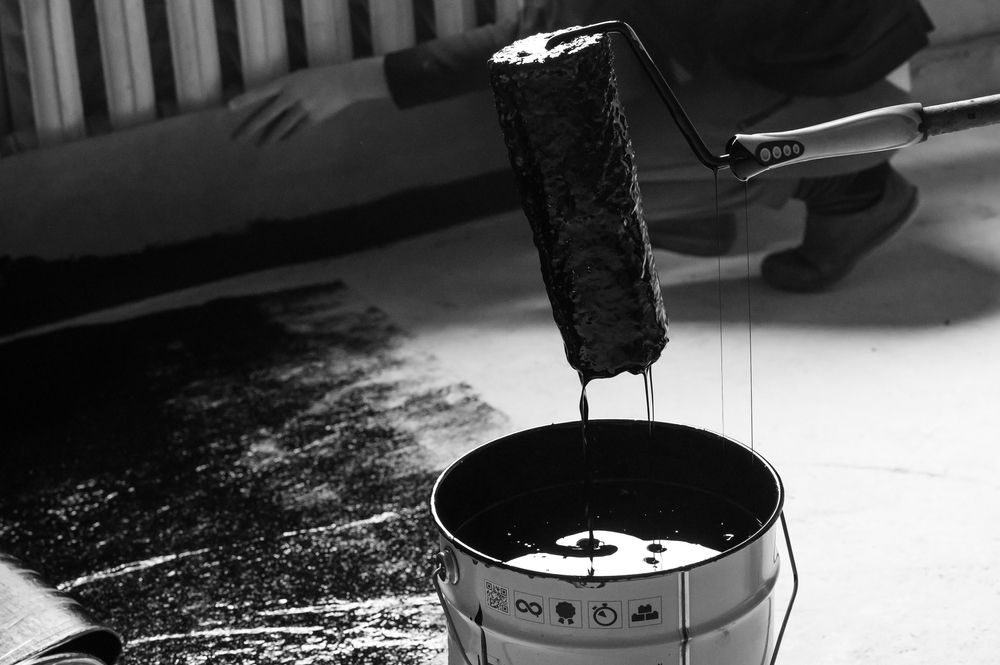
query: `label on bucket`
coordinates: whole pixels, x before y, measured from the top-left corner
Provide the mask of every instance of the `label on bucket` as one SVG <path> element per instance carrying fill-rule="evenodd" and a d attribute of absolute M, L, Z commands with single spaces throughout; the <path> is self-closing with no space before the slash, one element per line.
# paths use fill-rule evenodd
<path fill-rule="evenodd" d="M 489 609 L 524 621 L 574 629 L 585 628 L 600 630 L 631 628 L 662 625 L 662 596 L 616 600 L 612 599 L 586 600 L 542 596 L 511 588 L 490 580 L 485 580 L 485 604 Z"/>

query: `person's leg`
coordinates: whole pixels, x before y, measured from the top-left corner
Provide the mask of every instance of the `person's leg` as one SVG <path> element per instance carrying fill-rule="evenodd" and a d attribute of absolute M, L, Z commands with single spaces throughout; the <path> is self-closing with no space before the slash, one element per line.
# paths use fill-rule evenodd
<path fill-rule="evenodd" d="M 917 189 L 885 161 L 875 166 L 858 172 L 835 176 L 803 179 L 794 196 L 806 202 L 807 217 L 803 239 L 799 246 L 767 255 L 761 265 L 762 277 L 770 286 L 788 291 L 809 292 L 825 289 L 846 276 L 858 261 L 897 232 L 915 213 L 918 200 Z"/>
<path fill-rule="evenodd" d="M 773 132 L 800 128 L 872 109 L 911 101 L 907 93 L 885 81 L 843 97 L 794 97 L 718 72 L 711 79 L 679 85 L 676 93 L 709 149 L 717 154 L 724 154 L 727 141 L 736 133 Z M 645 211 L 650 220 L 714 215 L 716 208 L 716 183 L 710 170 L 699 163 L 658 97 L 647 90 L 640 96 L 633 94 L 626 99 L 626 113 L 635 150 Z M 752 179 L 745 185 L 723 169 L 718 181 L 718 208 L 725 213 L 741 210 L 747 197 L 752 204 L 781 207 L 791 198 L 803 178 L 818 178 L 859 172 L 887 161 L 892 153 L 882 152 L 813 161 L 773 170 Z M 635 87 L 633 76 L 628 76 L 626 84 Z"/>
<path fill-rule="evenodd" d="M 626 110 L 636 151 L 644 207 L 654 245 L 686 253 L 707 255 L 725 253 L 736 232 L 732 215 L 748 203 L 780 208 L 792 198 L 803 200 L 807 209 L 806 232 L 802 246 L 766 257 L 762 270 L 763 277 L 773 287 L 807 292 L 827 287 L 847 274 L 857 261 L 902 226 L 915 210 L 917 190 L 888 166 L 890 152 L 870 153 L 804 163 L 767 172 L 743 184 L 724 171 L 717 178 L 697 161 L 657 96 L 648 92 L 642 96 L 630 95 Z M 906 92 L 885 80 L 850 95 L 838 97 L 792 97 L 718 72 L 713 77 L 678 86 L 677 93 L 710 150 L 721 153 L 732 134 L 790 130 L 869 110 L 911 101 Z M 633 91 L 640 86 L 626 73 L 626 83 Z"/>
<path fill-rule="evenodd" d="M 714 217 L 717 205 L 721 213 L 742 209 L 747 196 L 751 203 L 780 207 L 789 199 L 797 183 L 798 177 L 771 178 L 766 182 L 756 179 L 744 185 L 726 171 L 719 172 L 718 180 L 709 168 L 701 164 L 672 119 L 666 107 L 628 53 L 618 52 L 616 56 L 616 64 L 637 165 L 639 180 L 647 222 Z M 736 79 L 721 71 L 707 73 L 698 80 L 674 86 L 674 91 L 708 149 L 715 154 L 724 154 L 727 141 L 756 117 L 763 118 L 790 103 L 789 97 L 750 82 Z"/>
<path fill-rule="evenodd" d="M 696 160 L 695 154 L 679 130 L 642 69 L 628 50 L 619 48 L 616 53 L 616 70 L 634 149 L 644 210 L 651 241 L 655 247 L 690 255 L 713 256 L 727 253 L 736 235 L 736 222 L 732 212 L 742 208 L 745 202 L 781 208 L 791 195 L 797 180 L 770 182 L 763 186 L 757 181 L 744 185 L 724 171 L 717 175 Z M 765 88 L 734 79 L 721 72 L 715 72 L 684 84 L 671 83 L 707 148 L 715 154 L 724 153 L 727 140 L 736 132 L 745 115 L 731 112 L 738 108 L 753 108 L 758 114 L 786 102 L 783 96 Z"/>
<path fill-rule="evenodd" d="M 770 286 L 787 291 L 810 292 L 825 289 L 846 276 L 861 258 L 886 241 L 912 217 L 917 208 L 917 189 L 890 166 L 891 151 L 809 162 L 784 169 L 800 179 L 792 198 L 802 200 L 806 207 L 805 231 L 801 245 L 767 256 L 761 266 L 762 277 Z M 837 98 L 801 98 L 753 131 L 772 131 L 800 126 L 799 119 L 812 116 L 816 111 L 836 113 L 833 117 L 841 117 L 873 108 L 905 103 L 912 101 L 906 92 L 887 81 L 882 81 L 853 95 Z"/>

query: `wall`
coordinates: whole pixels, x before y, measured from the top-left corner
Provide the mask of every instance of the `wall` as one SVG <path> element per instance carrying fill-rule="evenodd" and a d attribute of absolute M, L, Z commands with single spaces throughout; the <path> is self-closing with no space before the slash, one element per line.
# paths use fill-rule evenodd
<path fill-rule="evenodd" d="M 935 30 L 932 36 L 932 44 L 952 44 L 991 34 L 995 35 L 1000 33 L 1000 7 L 995 0 L 921 0 L 935 25 Z"/>
<path fill-rule="evenodd" d="M 935 30 L 931 36 L 932 47 L 915 57 L 912 64 L 915 97 L 927 105 L 1000 92 L 1000 3 L 995 0 L 922 0 L 935 25 Z"/>

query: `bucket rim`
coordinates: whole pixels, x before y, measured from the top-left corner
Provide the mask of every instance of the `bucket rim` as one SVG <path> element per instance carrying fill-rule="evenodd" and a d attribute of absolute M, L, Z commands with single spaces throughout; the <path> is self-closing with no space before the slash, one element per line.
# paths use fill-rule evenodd
<path fill-rule="evenodd" d="M 496 567 L 534 578 L 556 579 L 573 583 L 578 586 L 595 583 L 604 584 L 610 582 L 652 579 L 690 571 L 708 565 L 739 552 L 759 540 L 776 525 L 783 511 L 785 492 L 783 482 L 775 467 L 762 455 L 753 448 L 732 438 L 706 429 L 678 423 L 629 419 L 590 419 L 587 424 L 618 425 L 633 426 L 637 424 L 668 427 L 711 435 L 742 449 L 763 466 L 775 483 L 777 494 L 774 510 L 755 532 L 738 544 L 711 557 L 688 564 L 658 571 L 620 575 L 576 575 L 553 573 L 529 569 L 509 564 L 477 550 L 463 542 L 445 526 L 438 512 L 438 492 L 447 476 L 462 463 L 465 458 L 485 448 L 500 445 L 507 440 L 541 431 L 581 425 L 581 421 L 567 421 L 528 428 L 512 432 L 479 445 L 454 460 L 440 473 L 433 486 L 430 499 L 430 510 L 435 526 L 448 543 L 474 560 L 490 567 Z"/>

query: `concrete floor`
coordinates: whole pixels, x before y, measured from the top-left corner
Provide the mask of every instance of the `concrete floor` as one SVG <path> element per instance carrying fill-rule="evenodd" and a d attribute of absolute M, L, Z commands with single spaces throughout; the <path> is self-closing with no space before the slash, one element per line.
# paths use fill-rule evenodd
<path fill-rule="evenodd" d="M 993 128 L 939 138 L 897 156 L 896 166 L 921 186 L 923 205 L 915 221 L 830 293 L 801 296 L 768 291 L 756 276 L 761 255 L 795 240 L 802 211 L 793 206 L 777 215 L 751 208 L 749 250 L 717 261 L 658 252 L 656 258 L 671 323 L 671 341 L 654 370 L 657 419 L 696 425 L 750 443 L 776 466 L 787 488 L 786 513 L 801 577 L 801 588 L 779 663 L 898 665 L 935 662 L 979 664 L 995 662 L 1000 645 L 1000 536 L 994 525 L 1000 520 L 1000 418 L 996 406 L 1000 350 L 1000 130 Z M 74 323 L 119 319 L 217 297 L 341 279 L 410 333 L 407 344 L 415 351 L 435 355 L 440 365 L 508 417 L 510 431 L 575 418 L 580 384 L 566 363 L 545 295 L 527 225 L 520 213 L 510 213 L 334 260 L 268 271 L 169 295 L 77 319 Z M 645 418 L 642 378 L 628 376 L 597 383 L 589 391 L 592 417 Z M 429 458 L 441 466 L 481 441 L 443 443 Z"/>

